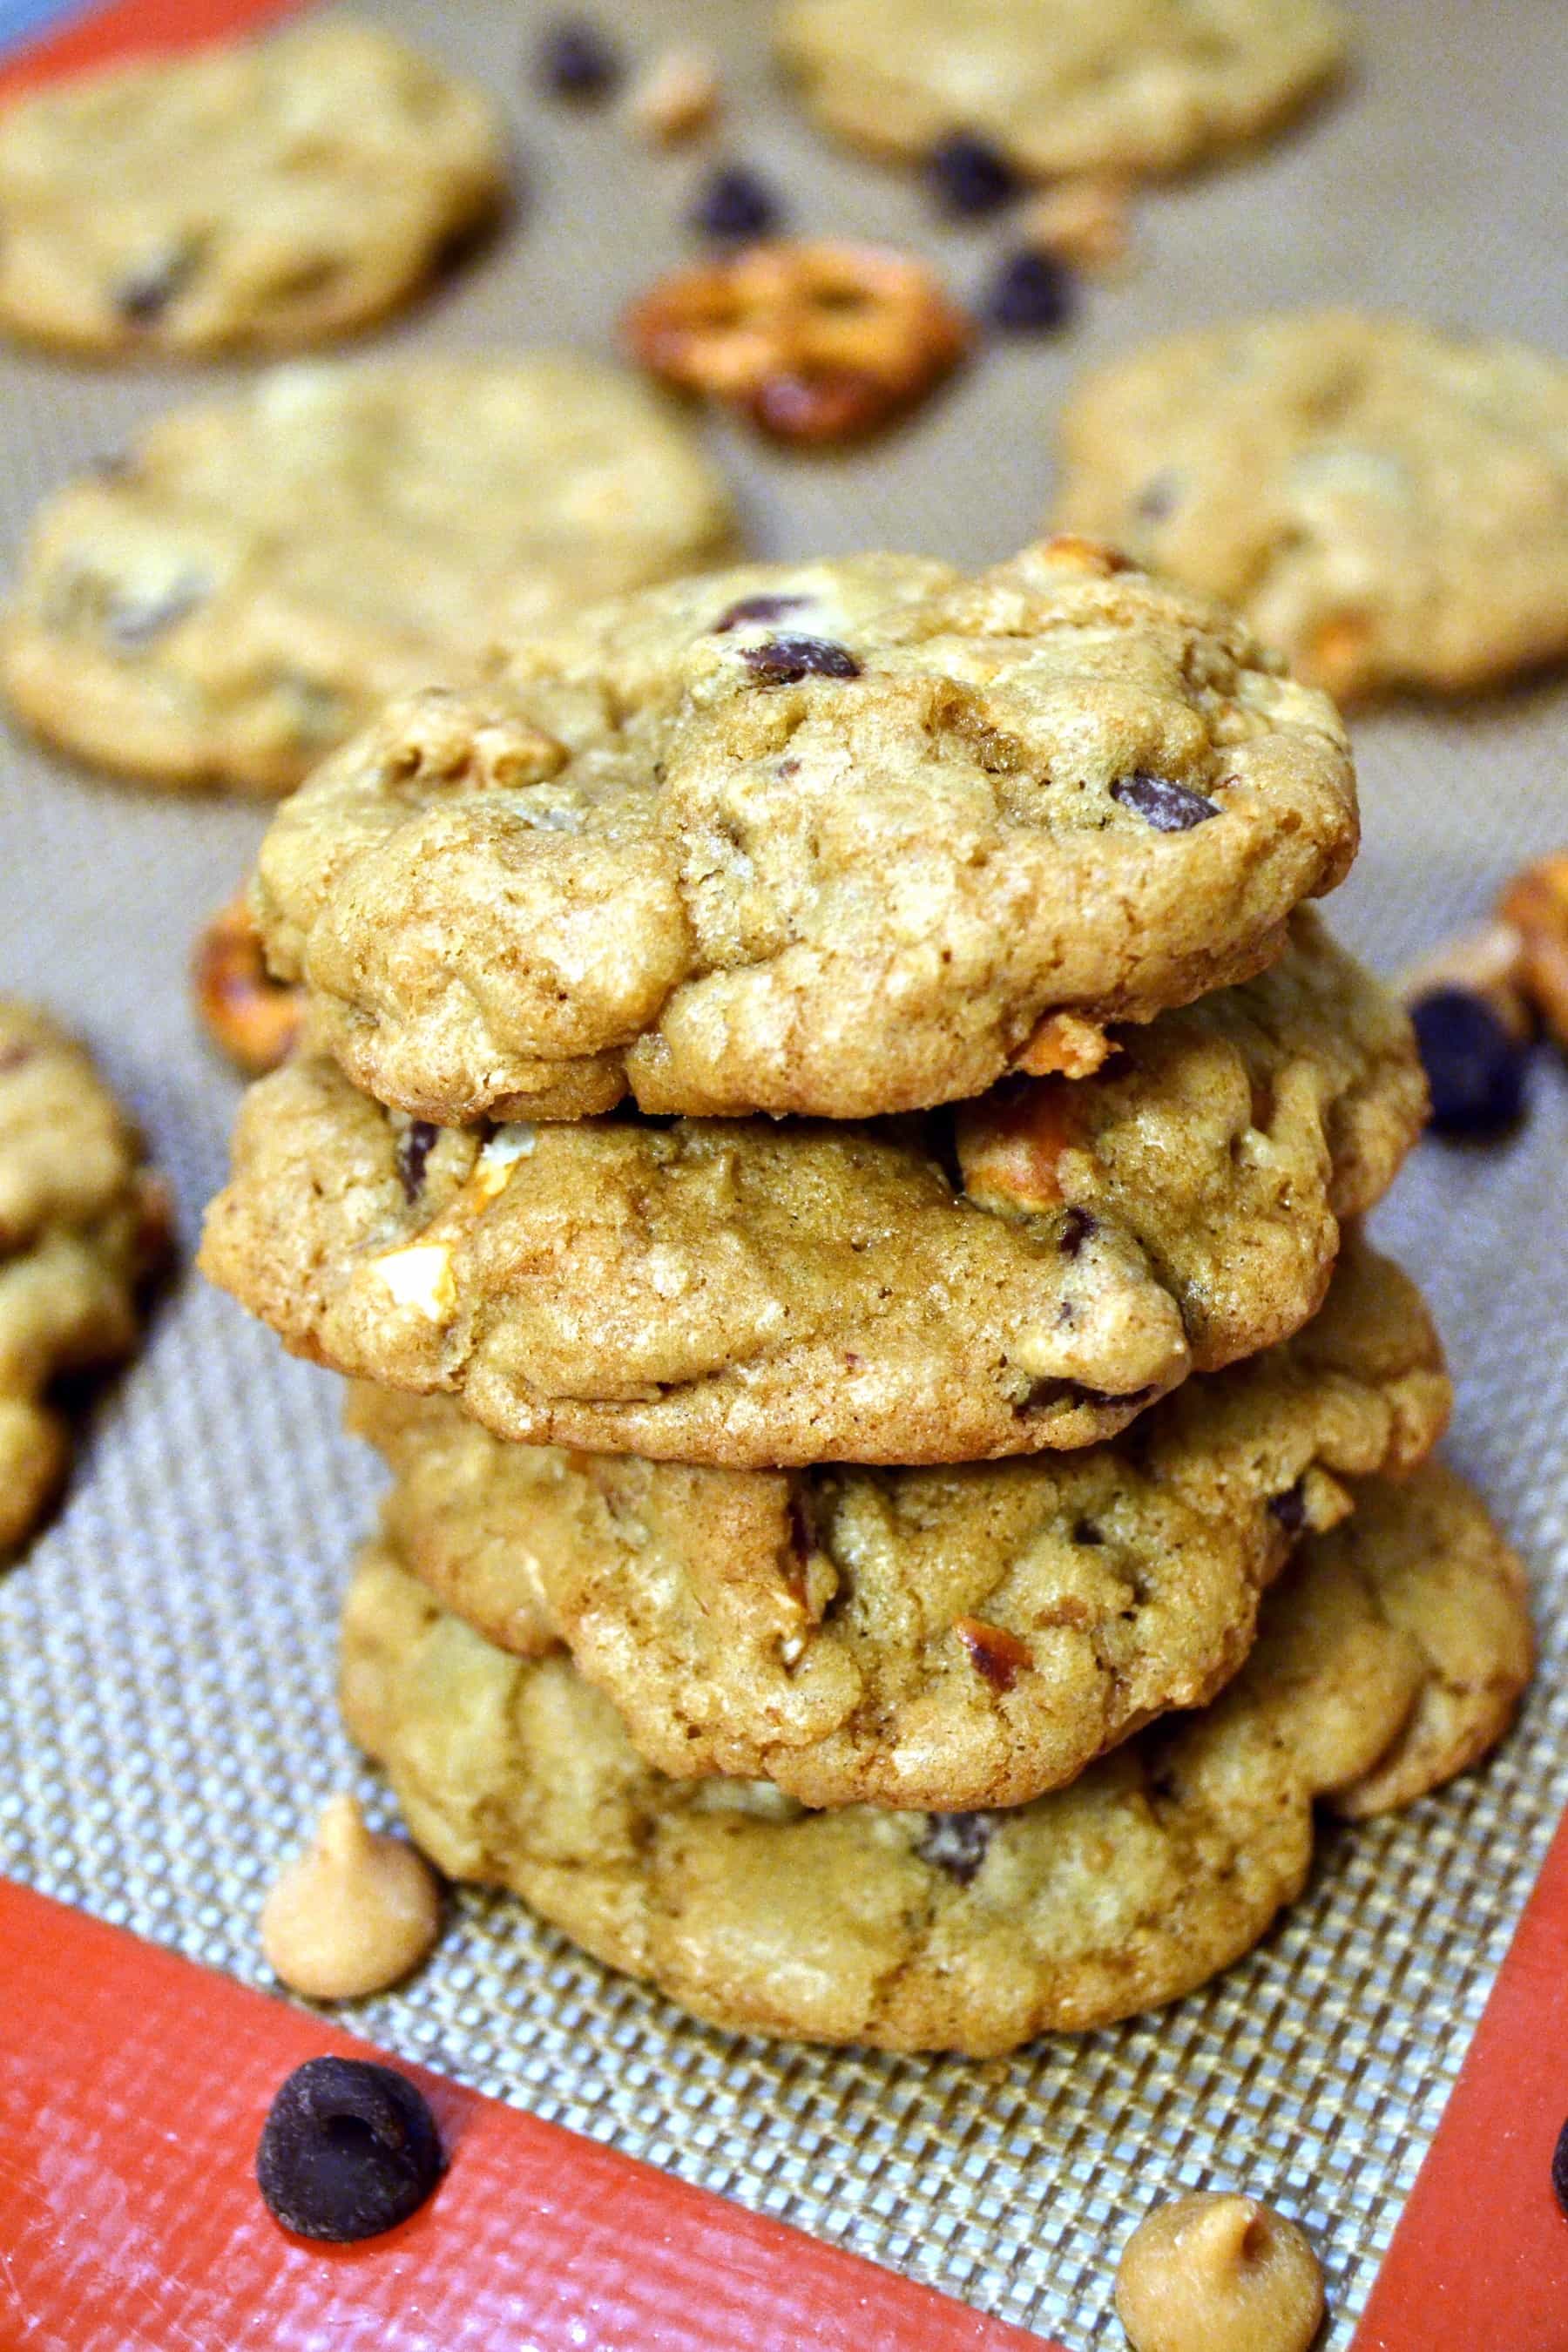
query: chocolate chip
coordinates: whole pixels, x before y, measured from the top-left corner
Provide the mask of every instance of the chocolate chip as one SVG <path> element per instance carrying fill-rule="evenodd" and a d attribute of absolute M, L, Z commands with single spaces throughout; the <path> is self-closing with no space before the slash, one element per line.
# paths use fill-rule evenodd
<path fill-rule="evenodd" d="M 1093 1520 L 1087 1517 L 1081 1517 L 1073 1524 L 1072 1540 L 1076 1545 L 1094 1547 L 1102 1546 L 1106 1540 L 1104 1533 Z"/>
<path fill-rule="evenodd" d="M 1075 1259 L 1080 1255 L 1083 1245 L 1098 1230 L 1097 1222 L 1090 1213 L 1079 1206 L 1071 1206 L 1066 1212 L 1058 1235 L 1058 1254 L 1069 1259 Z"/>
<path fill-rule="evenodd" d="M 583 18 L 562 19 L 546 29 L 536 58 L 539 82 L 552 95 L 578 101 L 595 100 L 610 94 L 621 78 L 621 64 L 616 49 L 593 23 Z"/>
<path fill-rule="evenodd" d="M 772 623 L 811 601 L 805 595 L 763 593 L 739 600 L 728 607 L 712 626 L 711 634 L 724 634 L 748 623 Z"/>
<path fill-rule="evenodd" d="M 258 2188 L 271 2215 L 284 2227 L 302 2236 L 346 2244 L 380 2234 L 409 2216 L 430 2195 L 445 2166 L 435 2118 L 418 2088 L 399 2072 L 365 2062 L 324 2055 L 306 2062 L 285 2079 L 272 2103 L 258 2144 L 256 2169 Z"/>
<path fill-rule="evenodd" d="M 1568 2216 L 1568 2122 L 1565 2122 L 1556 2142 L 1552 2163 L 1552 2185 L 1560 2208 Z"/>
<path fill-rule="evenodd" d="M 1151 476 L 1135 500 L 1135 512 L 1142 520 L 1152 522 L 1165 520 L 1173 511 L 1178 500 L 1178 483 L 1175 474 L 1168 469 Z"/>
<path fill-rule="evenodd" d="M 848 680 L 861 676 L 859 664 L 846 647 L 828 640 L 802 636 L 774 638 L 758 646 L 742 648 L 741 657 L 763 683 L 771 685 L 796 682 L 811 675 Z"/>
<path fill-rule="evenodd" d="M 1299 1479 L 1294 1486 L 1271 1498 L 1268 1505 L 1270 1513 L 1285 1531 L 1291 1536 L 1299 1534 L 1306 1524 L 1306 1504 L 1302 1483 Z"/>
<path fill-rule="evenodd" d="M 184 620 L 205 600 L 210 583 L 199 574 L 186 573 L 161 592 L 144 599 L 122 590 L 111 593 L 102 614 L 103 634 L 121 648 L 137 649 L 150 643 Z"/>
<path fill-rule="evenodd" d="M 1216 803 L 1173 781 L 1138 771 L 1130 777 L 1115 781 L 1110 787 L 1111 796 L 1160 831 L 1171 833 L 1185 831 L 1222 814 Z"/>
<path fill-rule="evenodd" d="M 958 130 L 943 139 L 931 151 L 926 166 L 927 181 L 937 202 L 943 210 L 959 216 L 975 216 L 992 213 L 1009 203 L 1019 193 L 1020 180 L 1005 156 L 993 144 L 974 133 Z"/>
<path fill-rule="evenodd" d="M 1479 1138 L 1502 1134 L 1517 1124 L 1524 1110 L 1526 1051 L 1482 997 L 1463 988 L 1442 988 L 1419 997 L 1409 1010 L 1431 1094 L 1433 1128 L 1445 1136 Z"/>
<path fill-rule="evenodd" d="M 759 174 L 744 165 L 729 164 L 717 167 L 705 182 L 689 214 L 689 226 L 699 234 L 721 242 L 736 242 L 768 235 L 781 224 L 782 207 L 773 191 Z"/>
<path fill-rule="evenodd" d="M 140 325 L 154 324 L 190 279 L 201 257 L 198 244 L 192 238 L 171 245 L 132 271 L 114 289 L 113 300 L 118 314 L 130 323 Z"/>
<path fill-rule="evenodd" d="M 406 1201 L 411 1206 L 416 1202 L 424 1187 L 427 1159 L 437 1139 L 438 1129 L 433 1123 L 416 1118 L 412 1121 L 399 1139 L 395 1155 L 396 1169 Z"/>
<path fill-rule="evenodd" d="M 990 322 L 1004 332 L 1040 334 L 1058 331 L 1070 319 L 1075 302 L 1072 277 L 1063 263 L 1039 247 L 1026 247 L 1005 257 L 994 279 L 984 307 Z"/>
<path fill-rule="evenodd" d="M 1033 1655 L 1025 1643 L 1009 1632 L 972 1617 L 961 1617 L 954 1622 L 953 1630 L 978 1672 L 999 1692 L 1011 1691 L 1019 1675 L 1033 1665 Z"/>
<path fill-rule="evenodd" d="M 915 1850 L 922 1860 L 942 1870 L 960 1885 L 969 1886 L 983 1865 L 995 1828 L 995 1816 L 988 1812 L 932 1813 L 926 1815 L 925 1825 Z"/>

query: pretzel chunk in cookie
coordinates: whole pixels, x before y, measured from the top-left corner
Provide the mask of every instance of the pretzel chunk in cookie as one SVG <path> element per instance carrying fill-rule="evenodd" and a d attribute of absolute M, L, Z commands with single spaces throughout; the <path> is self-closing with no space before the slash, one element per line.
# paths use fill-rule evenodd
<path fill-rule="evenodd" d="M 885 249 L 829 242 L 777 241 L 752 246 L 731 257 L 672 274 L 635 302 L 623 320 L 624 341 L 640 363 L 670 384 L 730 402 L 777 439 L 810 444 L 849 438 L 869 431 L 921 398 L 958 362 L 971 341 L 972 326 L 923 263 Z"/>
<path fill-rule="evenodd" d="M 243 893 L 218 910 L 200 932 L 193 956 L 191 982 L 195 1008 L 207 1035 L 246 1075 L 258 1076 L 279 1066 L 295 1045 L 302 1016 L 303 991 L 296 985 L 273 979 L 267 969 L 262 944 Z"/>

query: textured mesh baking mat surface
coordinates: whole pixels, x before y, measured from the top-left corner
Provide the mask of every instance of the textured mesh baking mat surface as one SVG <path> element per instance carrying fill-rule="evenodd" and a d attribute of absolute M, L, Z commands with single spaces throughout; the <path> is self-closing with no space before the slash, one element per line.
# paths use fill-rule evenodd
<path fill-rule="evenodd" d="M 1398 1821 L 1324 1833 L 1312 1890 L 1258 1953 L 1209 1990 L 1143 2022 L 983 2065 L 769 2046 L 697 2026 L 499 1900 L 464 1895 L 437 1957 L 409 1990 L 363 2005 L 353 2022 L 394 2049 L 1084 2349 L 1121 2340 L 1109 2307 L 1116 2248 L 1148 2203 L 1182 2184 L 1242 2185 L 1300 2213 L 1326 2251 L 1337 2347 L 1345 2345 L 1568 1789 L 1568 1706 L 1560 1694 L 1568 1429 L 1568 1076 L 1543 1062 L 1526 1132 L 1486 1151 L 1424 1146 L 1377 1222 L 1378 1235 L 1424 1282 L 1451 1346 L 1459 1394 L 1450 1456 L 1478 1481 L 1532 1567 L 1544 1660 L 1518 1733 L 1491 1767 Z M 379 1474 L 338 1431 L 339 1393 L 188 1272 L 201 1204 L 221 1180 L 237 1090 L 193 1034 L 183 984 L 189 935 L 246 869 L 264 817 L 254 808 L 145 796 L 81 777 L 16 741 L 0 743 L 0 974 L 85 1029 L 178 1187 L 186 1263 L 138 1364 L 101 1401 L 86 1428 L 67 1509 L 0 1589 L 0 1867 L 47 1892 L 260 1985 L 255 1913 L 272 1872 L 334 1788 L 356 1785 L 379 1818 L 390 1808 L 336 1727 L 334 1613 L 351 1550 L 371 1522 Z M 783 556 L 889 543 L 978 562 L 1008 553 L 1046 507 L 1049 416 L 1072 370 L 1153 333 L 1254 308 L 1345 298 L 1568 347 L 1556 106 L 1568 81 L 1568 13 L 1558 0 L 1363 0 L 1359 71 L 1345 92 L 1271 150 L 1139 202 L 1136 275 L 1086 288 L 1079 324 L 1061 340 L 993 352 L 900 436 L 860 454 L 790 461 L 712 425 L 758 551 Z M 536 106 L 520 69 L 538 13 L 492 4 L 424 10 L 365 4 L 479 73 L 515 112 L 527 194 L 520 218 L 459 281 L 374 343 L 407 351 L 570 342 L 605 351 L 623 299 L 689 249 L 679 226 L 702 153 L 652 157 L 611 116 Z M 1485 906 L 1518 860 L 1568 839 L 1562 682 L 1444 712 L 1405 708 L 1357 725 L 1367 847 L 1331 914 L 1341 934 L 1385 971 Z M 817 139 L 770 78 L 762 0 L 605 9 L 639 57 L 696 33 L 723 53 L 731 110 L 723 145 L 770 170 L 802 231 L 882 235 L 939 255 L 960 292 L 981 285 L 1006 230 L 939 228 L 911 180 L 844 157 Z M 0 359 L 0 537 L 8 558 L 35 499 L 170 402 L 228 382 L 226 372 L 110 373 L 14 354 Z"/>

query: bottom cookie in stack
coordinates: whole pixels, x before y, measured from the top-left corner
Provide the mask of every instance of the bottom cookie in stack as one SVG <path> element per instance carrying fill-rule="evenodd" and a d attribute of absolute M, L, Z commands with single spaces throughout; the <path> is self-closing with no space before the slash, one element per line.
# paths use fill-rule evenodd
<path fill-rule="evenodd" d="M 669 1779 L 639 1759 L 616 1712 L 560 1654 L 527 1662 L 498 1649 L 437 1604 L 384 1540 L 366 1549 L 345 1606 L 342 1702 L 350 1732 L 387 1769 L 416 1840 L 453 1877 L 509 1886 L 600 1959 L 654 1983 L 695 2015 L 734 2028 L 830 2042 L 997 2055 L 1045 2032 L 1104 2025 L 1191 1990 L 1249 1949 L 1308 1880 L 1315 1800 L 1352 1819 L 1408 1804 L 1483 1755 L 1505 1729 L 1530 1668 L 1531 1644 L 1522 1570 L 1475 1495 L 1447 1470 L 1428 1465 L 1405 1486 L 1371 1481 L 1350 1521 L 1305 1541 L 1265 1605 L 1260 1638 L 1241 1673 L 1209 1706 L 1149 1727 L 1062 1789 L 1009 1811 L 946 1814 L 858 1806 L 814 1813 L 763 1781 Z"/>

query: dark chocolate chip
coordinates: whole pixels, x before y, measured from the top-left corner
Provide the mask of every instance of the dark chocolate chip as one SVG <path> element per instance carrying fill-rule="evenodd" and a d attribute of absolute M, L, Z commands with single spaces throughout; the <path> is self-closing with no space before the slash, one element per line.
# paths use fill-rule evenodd
<path fill-rule="evenodd" d="M 1306 1501 L 1301 1481 L 1298 1482 L 1289 1488 L 1271 1498 L 1268 1507 L 1270 1513 L 1287 1533 L 1293 1536 L 1300 1532 L 1306 1522 Z"/>
<path fill-rule="evenodd" d="M 977 216 L 994 212 L 1009 203 L 1019 192 L 1021 182 L 1006 158 L 990 142 L 974 133 L 959 130 L 943 138 L 931 152 L 926 165 L 927 180 L 937 204 L 947 213 L 963 216 Z"/>
<path fill-rule="evenodd" d="M 699 234 L 721 242 L 737 242 L 769 235 L 779 226 L 783 217 L 781 203 L 768 183 L 746 165 L 726 164 L 716 167 L 703 184 L 689 215 L 689 226 Z"/>
<path fill-rule="evenodd" d="M 1076 1545 L 1095 1547 L 1104 1545 L 1106 1538 L 1103 1532 L 1094 1521 L 1087 1517 L 1081 1517 L 1073 1524 L 1072 1539 Z"/>
<path fill-rule="evenodd" d="M 437 1139 L 438 1129 L 435 1124 L 422 1119 L 412 1120 L 399 1139 L 396 1149 L 396 1167 L 406 1202 L 411 1205 L 416 1202 L 424 1187 L 427 1160 Z"/>
<path fill-rule="evenodd" d="M 968 1886 L 976 1876 L 985 1858 L 994 1831 L 995 1816 L 988 1812 L 932 1813 L 928 1814 L 916 1850 L 921 1859 L 941 1870 L 961 1885 Z"/>
<path fill-rule="evenodd" d="M 1442 988 L 1421 997 L 1409 1008 L 1432 1099 L 1432 1125 L 1440 1135 L 1479 1138 L 1502 1134 L 1518 1124 L 1525 1106 L 1526 1049 L 1480 996 L 1461 988 Z"/>
<path fill-rule="evenodd" d="M 828 640 L 802 636 L 775 638 L 757 646 L 742 648 L 741 657 L 763 683 L 771 685 L 797 682 L 811 675 L 847 680 L 860 677 L 860 665 L 846 647 Z"/>
<path fill-rule="evenodd" d="M 114 289 L 113 301 L 119 315 L 130 323 L 140 325 L 154 324 L 193 276 L 200 257 L 200 248 L 193 238 L 171 245 L 130 273 Z"/>
<path fill-rule="evenodd" d="M 1568 2122 L 1565 2122 L 1556 2142 L 1552 2163 L 1552 2185 L 1560 2208 L 1568 2216 Z"/>
<path fill-rule="evenodd" d="M 579 101 L 595 100 L 610 94 L 621 78 L 620 59 L 614 47 L 590 20 L 569 17 L 547 26 L 537 54 L 537 76 L 542 87 L 554 96 Z"/>
<path fill-rule="evenodd" d="M 1070 272 L 1060 260 L 1037 247 L 1025 247 L 1004 257 L 985 298 L 984 313 L 993 325 L 1005 333 L 1045 334 L 1059 331 L 1070 319 L 1074 306 L 1074 288 Z"/>
<path fill-rule="evenodd" d="M 103 632 L 116 646 L 135 650 L 155 640 L 195 611 L 206 598 L 210 584 L 205 578 L 192 572 L 177 579 L 161 593 L 142 600 L 123 590 L 111 593 L 102 614 Z"/>
<path fill-rule="evenodd" d="M 712 626 L 711 634 L 725 634 L 743 625 L 752 623 L 772 623 L 811 601 L 805 595 L 763 593 L 739 600 L 728 607 Z"/>
<path fill-rule="evenodd" d="M 1083 1245 L 1098 1230 L 1097 1222 L 1090 1213 L 1079 1206 L 1071 1206 L 1066 1212 L 1058 1235 L 1058 1245 L 1059 1254 L 1069 1259 L 1075 1259 L 1080 1255 Z"/>
<path fill-rule="evenodd" d="M 1135 772 L 1131 776 L 1115 781 L 1110 787 L 1111 796 L 1160 831 L 1171 833 L 1185 831 L 1222 814 L 1216 803 L 1173 781 L 1142 772 Z"/>
<path fill-rule="evenodd" d="M 396 2071 L 365 2062 L 324 2055 L 306 2062 L 285 2079 L 272 2103 L 258 2144 L 256 2169 L 259 2189 L 270 2213 L 283 2227 L 307 2237 L 346 2244 L 380 2234 L 405 2220 L 430 2195 L 445 2166 L 435 2118 L 416 2085 Z"/>

